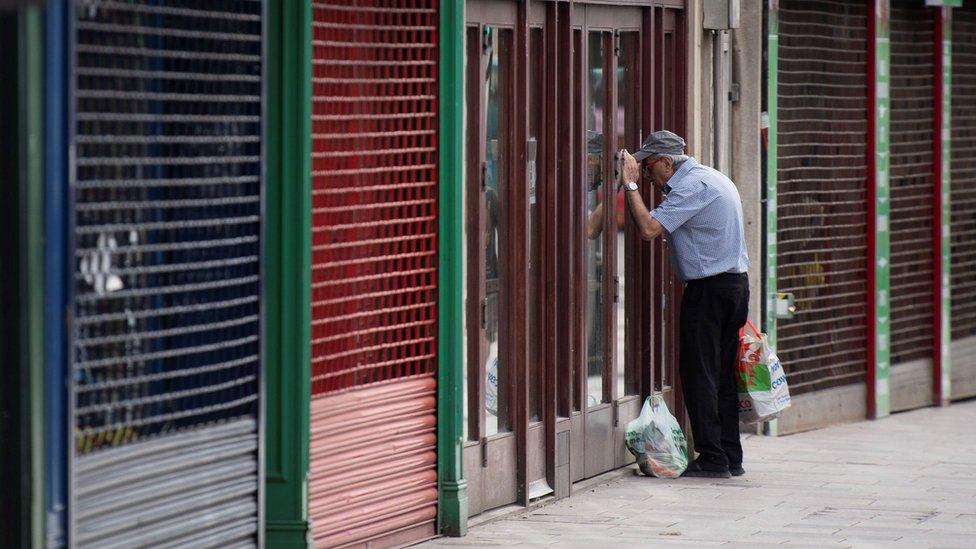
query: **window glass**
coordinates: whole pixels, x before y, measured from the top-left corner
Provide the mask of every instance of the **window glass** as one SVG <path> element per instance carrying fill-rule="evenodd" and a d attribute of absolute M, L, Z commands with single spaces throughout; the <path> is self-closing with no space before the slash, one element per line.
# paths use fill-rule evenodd
<path fill-rule="evenodd" d="M 486 436 L 509 430 L 510 374 L 511 366 L 506 360 L 509 355 L 501 344 L 507 321 L 498 312 L 508 309 L 499 303 L 509 294 L 503 286 L 502 272 L 507 266 L 507 214 L 504 197 L 508 195 L 509 177 L 511 104 L 512 100 L 511 85 L 513 50 L 512 46 L 513 34 L 511 30 L 484 27 L 484 52 L 487 67 L 483 82 L 486 100 L 485 175 L 483 224 L 485 248 L 485 264 L 486 300 L 484 305 L 485 333 L 487 340 L 487 352 L 485 356 L 485 374 Z"/>
<path fill-rule="evenodd" d="M 669 320 L 678 316 L 667 310 L 660 318 L 662 326 L 660 334 L 671 344 L 661 345 L 661 355 L 658 362 L 658 367 L 655 377 L 655 389 L 662 390 L 670 388 L 672 384 L 669 355 L 671 354 L 671 348 L 677 344 L 672 333 Z M 672 89 L 673 83 L 665 80 L 664 84 L 658 87 L 662 94 L 661 103 L 662 107 L 659 117 L 661 127 L 674 129 L 674 109 Z M 667 32 L 664 36 L 664 52 L 661 58 L 662 65 L 659 71 L 661 75 L 671 74 L 673 67 L 674 48 L 671 34 Z M 666 295 L 667 307 L 675 307 L 678 303 L 672 303 L 673 281 L 673 274 L 669 265 L 665 265 L 662 269 L 664 278 L 661 290 Z"/>
<path fill-rule="evenodd" d="M 542 296 L 539 291 L 542 274 L 541 234 L 542 210 L 538 198 L 542 172 L 541 130 L 545 111 L 542 101 L 544 86 L 544 56 L 543 29 L 533 27 L 530 31 L 528 63 L 528 115 L 528 140 L 526 144 L 526 196 L 529 204 L 528 243 L 528 282 L 527 286 L 528 344 L 530 349 L 528 366 L 529 386 L 529 419 L 537 422 L 541 417 L 543 359 L 543 343 L 540 318 Z"/>
<path fill-rule="evenodd" d="M 636 265 L 632 254 L 628 253 L 625 229 L 631 221 L 628 216 L 625 193 L 621 190 L 617 194 L 615 202 L 616 244 L 616 282 L 617 286 L 615 354 L 617 385 L 617 396 L 638 394 L 637 378 L 637 360 L 628 354 L 627 343 L 628 326 L 635 319 L 628 319 L 626 305 L 628 264 L 632 270 Z M 635 150 L 639 143 L 637 92 L 638 81 L 637 72 L 639 35 L 635 32 L 624 32 L 619 35 L 619 51 L 616 73 L 617 85 L 616 132 L 616 150 L 624 149 Z"/>
<path fill-rule="evenodd" d="M 586 242 L 584 248 L 584 264 L 586 284 L 585 311 L 587 382 L 586 387 L 587 405 L 592 406 L 603 402 L 604 338 L 604 278 L 605 274 L 603 229 L 607 215 L 604 206 L 607 190 L 614 187 L 605 181 L 604 165 L 605 143 L 603 132 L 603 118 L 605 110 L 604 32 L 589 32 L 588 37 L 588 49 L 586 73 L 587 82 L 586 129 L 585 155 L 586 159 L 585 201 L 586 221 Z"/>
<path fill-rule="evenodd" d="M 582 115 L 584 102 L 583 83 L 585 79 L 583 68 L 585 62 L 583 58 L 583 34 L 581 29 L 573 29 L 572 74 L 573 82 L 572 105 L 573 127 L 578 133 L 571 138 L 574 169 L 572 170 L 573 188 L 580 189 L 589 185 L 583 181 L 588 175 L 579 166 L 578 162 L 584 159 L 586 153 L 585 130 L 582 136 L 578 135 L 583 126 L 583 120 Z M 581 397 L 583 390 L 584 377 L 581 372 L 582 361 L 574 359 L 572 363 L 572 375 L 570 380 L 571 406 L 572 411 L 582 411 Z M 575 332 L 579 327 L 580 322 L 585 330 L 585 320 L 581 318 L 574 318 L 572 324 Z M 581 222 L 585 225 L 586 217 L 582 216 L 579 220 L 574 217 L 574 230 L 578 227 L 577 223 Z M 580 285 L 577 275 L 574 271 L 573 278 L 574 287 Z M 573 205 L 578 209 L 579 199 L 573 198 Z M 588 290 L 584 289 L 583 303 L 587 300 Z M 574 333 L 573 340 L 575 346 L 576 338 Z M 572 261 L 576 262 L 575 253 Z M 574 314 L 577 310 L 574 303 Z M 574 302 L 579 302 L 578 297 Z"/>
<path fill-rule="evenodd" d="M 473 435 L 470 423 L 472 419 L 469 413 L 468 357 L 467 348 L 462 354 L 462 386 L 464 419 L 463 423 L 463 440 L 469 440 Z M 470 158 L 470 154 L 464 154 L 464 160 L 466 165 L 462 173 L 464 180 L 461 185 L 462 193 L 461 201 L 464 206 L 464 219 L 473 214 L 467 210 L 468 187 L 467 174 L 472 165 L 478 162 L 478 158 Z M 468 139 L 475 137 L 468 133 L 471 126 L 471 116 L 477 116 L 478 105 L 466 100 L 463 117 L 463 134 Z M 477 27 L 467 27 L 465 35 L 464 51 L 469 53 L 469 44 L 479 41 L 479 32 Z M 468 301 L 472 295 L 467 283 L 462 283 L 462 298 L 465 310 L 477 305 Z M 476 70 L 478 59 L 470 60 L 467 53 L 464 57 L 464 73 L 470 82 L 469 71 Z M 462 257 L 468 258 L 468 237 L 467 224 L 462 222 Z M 465 338 L 465 346 L 477 343 L 470 340 L 466 314 L 462 314 L 462 332 Z M 461 280 L 466 281 L 469 267 L 467 260 L 462 262 L 462 276 Z"/>

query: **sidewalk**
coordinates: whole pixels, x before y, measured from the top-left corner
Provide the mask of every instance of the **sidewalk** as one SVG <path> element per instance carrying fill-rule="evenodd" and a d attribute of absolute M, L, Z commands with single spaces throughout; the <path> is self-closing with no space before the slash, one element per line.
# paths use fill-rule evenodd
<path fill-rule="evenodd" d="M 472 528 L 466 538 L 439 538 L 420 547 L 639 547 L 682 546 L 769 547 L 775 546 L 852 547 L 976 547 L 976 400 L 941 409 L 930 408 L 900 414 L 875 422 L 858 422 L 780 438 L 748 436 L 744 439 L 746 476 L 728 480 L 696 479 L 663 480 L 629 474 L 547 506 Z"/>

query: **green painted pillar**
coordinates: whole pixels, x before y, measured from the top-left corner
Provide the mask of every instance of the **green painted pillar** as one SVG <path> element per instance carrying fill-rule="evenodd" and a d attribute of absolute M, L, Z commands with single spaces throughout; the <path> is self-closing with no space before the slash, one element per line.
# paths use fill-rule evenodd
<path fill-rule="evenodd" d="M 466 535 L 468 510 L 467 488 L 463 473 L 462 447 L 463 427 L 463 301 L 462 250 L 463 220 L 462 197 L 463 149 L 463 66 L 464 0 L 443 0 L 440 5 L 439 124 L 439 210 L 438 383 L 438 438 L 437 442 L 439 495 L 438 526 L 441 533 L 450 536 Z"/>
<path fill-rule="evenodd" d="M 16 9 L 0 9 L 0 70 L 6 81 L 0 95 L 0 188 L 3 200 L 0 205 L 0 311 L 0 362 L 3 366 L 3 386 L 0 393 L 0 434 L 5 444 L 0 464 L 4 482 L 4 499 L 0 504 L 0 547 L 42 548 L 45 540 L 44 441 L 44 214 L 44 130 L 43 101 L 44 49 L 43 12 L 35 6 Z"/>
<path fill-rule="evenodd" d="M 19 413 L 20 450 L 21 493 L 21 546 L 43 548 L 44 538 L 44 307 L 43 176 L 44 172 L 43 143 L 43 21 L 40 7 L 24 7 L 16 15 L 17 49 L 16 93 L 17 97 L 17 215 L 18 235 L 16 264 L 19 290 L 18 303 L 18 356 L 14 358 L 14 365 L 19 364 L 19 380 L 9 380 L 18 384 L 22 392 Z"/>
<path fill-rule="evenodd" d="M 304 0 L 291 2 L 270 2 L 267 7 L 266 120 L 266 159 L 264 245 L 264 303 L 265 327 L 264 362 L 265 384 L 265 539 L 268 547 L 307 547 L 309 543 L 307 477 L 309 468 L 311 284 L 311 133 L 311 2 Z"/>
<path fill-rule="evenodd" d="M 867 321 L 869 325 L 868 362 L 868 416 L 875 419 L 890 415 L 890 232 L 889 141 L 890 119 L 890 57 L 889 0 L 874 0 L 869 19 L 869 56 L 873 51 L 873 57 L 869 58 L 869 146 L 873 143 L 873 150 L 868 150 L 868 196 L 873 205 L 868 207 L 869 217 L 872 211 L 874 217 L 868 220 L 869 304 Z"/>
<path fill-rule="evenodd" d="M 43 94 L 42 79 L 44 58 L 43 53 L 43 25 L 40 8 L 25 8 L 21 17 L 22 38 L 20 48 L 23 69 L 21 73 L 22 97 L 21 111 L 25 116 L 21 134 L 24 140 L 21 145 L 25 160 L 22 173 L 26 184 L 25 203 L 26 221 L 26 248 L 23 252 L 27 269 L 25 274 L 26 320 L 23 325 L 29 366 L 29 405 L 27 415 L 30 451 L 30 517 L 31 547 L 43 547 L 45 506 L 44 497 L 44 306 L 43 179 Z"/>
<path fill-rule="evenodd" d="M 940 125 L 936 132 L 938 160 L 937 195 L 940 210 L 935 238 L 939 240 L 940 250 L 939 262 L 941 269 L 937 299 L 938 305 L 939 331 L 937 338 L 938 367 L 934 373 L 935 388 L 934 403 L 938 405 L 948 404 L 951 394 L 951 225 L 950 191 L 951 187 L 951 124 L 952 102 L 952 8 L 939 6 L 936 21 L 936 37 L 941 69 L 936 75 L 936 84 L 941 92 L 941 103 L 937 106 Z"/>
<path fill-rule="evenodd" d="M 768 0 L 767 23 L 768 27 L 767 44 L 767 138 L 765 220 L 766 225 L 765 240 L 765 300 L 764 328 L 771 346 L 775 348 L 777 340 L 777 269 L 778 265 L 777 230 L 778 219 L 777 214 L 777 160 L 778 60 L 778 0 Z M 773 436 L 778 434 L 778 422 L 774 420 L 764 424 L 764 433 Z"/>

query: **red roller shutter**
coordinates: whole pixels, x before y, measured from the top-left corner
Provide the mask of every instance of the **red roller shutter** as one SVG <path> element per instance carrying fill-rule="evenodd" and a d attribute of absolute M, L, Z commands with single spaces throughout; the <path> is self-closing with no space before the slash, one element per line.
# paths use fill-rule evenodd
<path fill-rule="evenodd" d="M 797 313 L 793 319 L 778 321 L 778 351 L 790 380 L 791 393 L 800 394 L 863 381 L 866 369 L 866 220 L 867 44 L 866 3 L 858 1 L 783 0 L 780 4 L 778 111 L 778 181 L 777 198 L 778 290 L 795 294 Z"/>
<path fill-rule="evenodd" d="M 318 0 L 313 3 L 313 94 L 312 407 L 309 505 L 315 546 L 398 545 L 434 534 L 437 507 L 435 367 L 436 363 L 437 193 L 437 0 Z"/>
<path fill-rule="evenodd" d="M 406 530 L 410 539 L 431 535 L 436 512 L 437 492 L 435 434 L 435 381 L 429 376 L 403 382 L 381 385 L 314 400 L 312 406 L 310 501 L 309 515 L 314 529 L 316 546 L 334 547 Z"/>

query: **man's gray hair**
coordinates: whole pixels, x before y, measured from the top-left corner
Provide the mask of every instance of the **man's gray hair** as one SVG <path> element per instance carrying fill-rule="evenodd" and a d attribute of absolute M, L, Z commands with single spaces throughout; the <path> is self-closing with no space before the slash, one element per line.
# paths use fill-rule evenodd
<path fill-rule="evenodd" d="M 672 160 L 674 168 L 677 169 L 686 161 L 690 158 L 688 155 L 680 155 L 666 154 L 660 156 L 667 156 Z"/>

